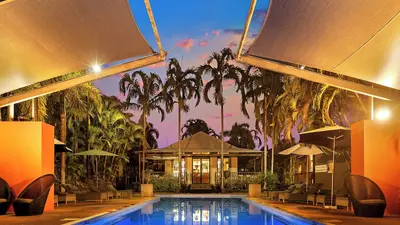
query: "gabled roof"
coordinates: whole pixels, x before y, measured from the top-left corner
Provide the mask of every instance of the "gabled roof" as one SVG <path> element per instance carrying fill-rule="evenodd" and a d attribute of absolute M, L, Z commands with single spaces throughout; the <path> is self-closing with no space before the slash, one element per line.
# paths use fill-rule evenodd
<path fill-rule="evenodd" d="M 179 148 L 178 144 L 180 141 L 181 149 L 182 153 L 220 153 L 221 149 L 221 140 L 211 136 L 203 132 L 198 132 L 192 136 L 185 139 L 181 140 L 166 147 L 158 149 L 154 149 L 146 151 L 148 153 L 178 153 Z M 261 153 L 260 151 L 252 149 L 245 149 L 236 147 L 230 144 L 225 142 L 224 145 L 224 154 L 235 153 Z"/>

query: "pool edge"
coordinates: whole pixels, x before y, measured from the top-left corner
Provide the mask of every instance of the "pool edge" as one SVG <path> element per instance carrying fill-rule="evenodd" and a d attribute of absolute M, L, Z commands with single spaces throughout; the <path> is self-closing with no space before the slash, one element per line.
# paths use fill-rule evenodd
<path fill-rule="evenodd" d="M 157 196 L 154 196 L 152 199 L 146 200 L 137 204 L 132 205 L 128 207 L 120 209 L 116 211 L 112 211 L 108 212 L 100 213 L 87 217 L 74 221 L 66 223 L 61 224 L 64 225 L 76 225 L 80 223 L 94 219 L 100 217 L 109 215 L 109 216 L 114 213 L 117 214 L 117 213 L 120 214 L 124 213 L 126 211 L 133 212 L 138 210 L 149 204 L 152 204 L 157 202 L 160 201 L 161 198 Z"/>

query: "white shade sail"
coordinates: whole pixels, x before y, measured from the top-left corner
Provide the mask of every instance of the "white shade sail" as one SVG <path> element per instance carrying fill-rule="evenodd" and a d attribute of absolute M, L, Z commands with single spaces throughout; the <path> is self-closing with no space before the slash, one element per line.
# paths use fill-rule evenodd
<path fill-rule="evenodd" d="M 28 0 L 16 0 L 0 3 L 0 94 L 4 93 L 48 79 L 87 68 L 96 63 L 101 64 L 108 63 L 128 58 L 141 57 L 153 54 L 153 51 L 141 34 L 130 11 L 128 0 Z"/>
<path fill-rule="evenodd" d="M 400 89 L 400 34 L 400 0 L 374 0 L 370 1 L 362 0 L 304 0 L 300 1 L 284 0 L 271 0 L 266 19 L 262 28 L 257 38 L 244 56 L 251 56 L 265 60 L 277 60 L 320 69 L 337 73 L 378 84 L 393 88 Z M 364 89 L 357 86 L 341 82 L 338 83 L 315 73 L 315 78 L 310 74 L 305 74 L 301 72 L 291 71 L 296 76 L 322 83 L 324 82 L 336 86 L 340 86 L 346 89 L 379 96 L 378 92 L 369 93 Z M 386 98 L 390 94 L 382 94 Z M 272 69 L 272 65 L 266 65 Z M 255 61 L 251 59 L 246 62 Z"/>
<path fill-rule="evenodd" d="M 293 154 L 298 155 L 316 155 L 324 153 L 318 146 L 314 145 L 308 145 L 301 143 L 299 143 L 279 153 L 281 155 L 289 155 Z"/>

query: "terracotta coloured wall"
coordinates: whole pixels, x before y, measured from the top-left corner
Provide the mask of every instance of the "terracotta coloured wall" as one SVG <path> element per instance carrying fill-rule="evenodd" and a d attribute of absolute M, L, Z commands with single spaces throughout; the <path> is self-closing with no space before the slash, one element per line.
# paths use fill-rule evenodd
<path fill-rule="evenodd" d="M 7 181 L 17 196 L 30 182 L 42 175 L 54 173 L 54 127 L 50 125 L 40 122 L 0 122 L 0 141 L 1 145 L 0 152 L 0 176 Z M 49 211 L 54 209 L 54 191 L 52 187 L 46 204 L 45 211 Z"/>
<path fill-rule="evenodd" d="M 351 142 L 352 152 L 351 154 L 352 158 L 351 166 L 352 174 L 361 175 L 369 178 L 378 184 L 384 193 L 386 198 L 387 203 L 386 214 L 400 214 L 400 130 L 400 121 L 392 121 L 385 123 L 377 121 L 361 121 L 352 125 L 352 144 Z"/>

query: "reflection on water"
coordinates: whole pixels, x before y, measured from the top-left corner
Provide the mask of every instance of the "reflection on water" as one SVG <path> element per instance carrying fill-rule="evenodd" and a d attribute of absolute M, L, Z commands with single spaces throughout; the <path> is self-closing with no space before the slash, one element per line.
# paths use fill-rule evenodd
<path fill-rule="evenodd" d="M 275 216 L 270 213 L 263 211 L 256 207 L 247 204 L 238 199 L 162 199 L 161 201 L 140 210 L 134 212 L 112 223 L 116 225 L 160 225 L 164 224 L 171 225 L 259 225 L 303 224 L 305 223 L 290 222 L 280 217 Z M 149 209 L 149 208 L 151 208 L 151 214 Z"/>

